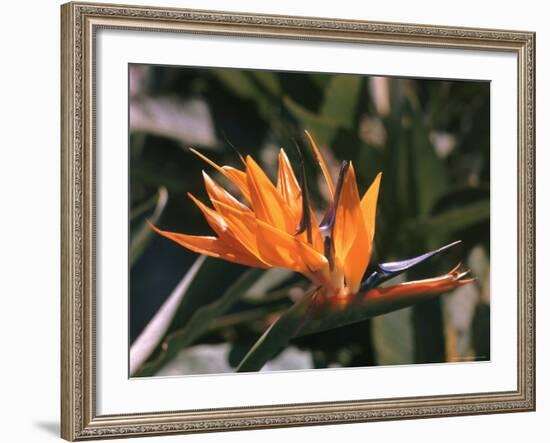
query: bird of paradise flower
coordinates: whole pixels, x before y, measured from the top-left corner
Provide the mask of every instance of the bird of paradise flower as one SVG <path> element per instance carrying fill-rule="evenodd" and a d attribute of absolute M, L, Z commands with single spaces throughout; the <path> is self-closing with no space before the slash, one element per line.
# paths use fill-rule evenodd
<path fill-rule="evenodd" d="M 446 274 L 431 278 L 380 287 L 381 284 L 459 243 L 458 241 L 407 260 L 378 264 L 375 271 L 364 277 L 371 260 L 375 233 L 376 211 L 382 173 L 378 174 L 361 198 L 352 162 L 343 161 L 335 185 L 319 148 L 312 136 L 306 131 L 306 136 L 323 173 L 330 197 L 329 206 L 322 220 L 318 221 L 311 205 L 305 174 L 304 162 L 301 158 L 297 177 L 283 148 L 278 154 L 278 173 L 275 185 L 251 156 L 241 157 L 245 170 L 229 166 L 219 166 L 196 150 L 192 151 L 236 186 L 242 196 L 241 201 L 221 186 L 203 171 L 203 179 L 212 208 L 188 194 L 201 211 L 216 236 L 199 236 L 165 231 L 151 225 L 156 232 L 195 252 L 248 266 L 267 269 L 275 267 L 286 268 L 302 274 L 312 282 L 314 288 L 300 306 L 307 309 L 291 309 L 287 317 L 296 320 L 285 325 L 285 314 L 281 316 L 280 329 L 292 329 L 287 339 L 302 333 L 313 332 L 323 328 L 324 316 L 332 314 L 331 328 L 350 321 L 350 312 L 341 314 L 343 309 L 360 312 L 366 311 L 367 317 L 395 310 L 431 295 L 439 294 L 472 282 L 475 278 L 465 278 L 470 271 L 460 271 L 458 265 Z M 254 363 L 240 365 L 239 370 L 257 370 L 278 346 L 272 346 L 272 350 Z"/>

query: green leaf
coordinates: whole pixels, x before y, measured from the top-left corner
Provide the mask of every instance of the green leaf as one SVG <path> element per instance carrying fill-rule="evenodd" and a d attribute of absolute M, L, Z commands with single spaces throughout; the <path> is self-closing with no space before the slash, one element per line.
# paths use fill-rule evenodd
<path fill-rule="evenodd" d="M 245 267 L 226 261 L 211 257 L 207 257 L 204 264 L 198 272 L 193 282 L 181 304 L 168 331 L 168 334 L 185 327 L 194 314 L 201 308 L 219 299 L 224 293 L 242 274 Z M 211 277 L 216 275 L 216 279 Z"/>
<path fill-rule="evenodd" d="M 321 114 L 323 118 L 331 119 L 339 126 L 346 129 L 352 129 L 355 125 L 358 106 L 361 96 L 361 88 L 363 84 L 363 80 L 360 76 L 354 75 L 333 75 L 327 88 L 326 88 L 321 110 Z"/>
<path fill-rule="evenodd" d="M 407 295 L 386 295 L 382 297 L 375 298 L 362 295 L 358 295 L 356 300 L 344 307 L 338 306 L 327 306 L 314 312 L 300 330 L 298 335 L 305 335 L 331 329 L 350 324 L 398 310 L 422 302 L 432 299 L 438 295 L 430 294 L 409 294 Z"/>
<path fill-rule="evenodd" d="M 165 363 L 173 358 L 177 354 L 179 350 L 190 345 L 201 336 L 208 331 L 214 321 L 223 314 L 255 283 L 258 278 L 264 271 L 260 269 L 250 269 L 241 275 L 241 277 L 226 290 L 222 296 L 211 303 L 207 305 L 200 307 L 189 320 L 183 329 L 175 331 L 167 336 L 163 343 L 161 351 L 153 360 L 143 365 L 140 370 L 136 372 L 135 376 L 150 376 L 155 374 Z"/>
<path fill-rule="evenodd" d="M 191 267 L 145 328 L 133 343 L 130 349 L 130 375 L 134 374 L 154 351 L 167 331 L 182 301 L 199 270 L 204 263 L 206 256 L 200 256 Z"/>
<path fill-rule="evenodd" d="M 384 177 L 384 181 L 381 188 L 381 195 L 379 199 L 381 206 L 386 208 L 386 210 L 391 216 L 387 216 L 391 221 L 409 217 L 414 211 L 411 196 L 411 183 L 409 163 L 408 142 L 406 133 L 398 122 L 391 118 L 388 118 L 388 133 L 389 137 L 385 156 L 383 164 Z"/>
<path fill-rule="evenodd" d="M 322 145 L 330 145 L 336 133 L 338 126 L 338 122 L 330 118 L 325 117 L 315 113 L 305 108 L 291 99 L 291 98 L 287 96 L 283 98 L 283 103 L 288 111 L 298 120 L 303 127 L 311 132 Z"/>
<path fill-rule="evenodd" d="M 282 91 L 281 86 L 278 79 L 272 72 L 264 71 L 249 71 L 250 75 L 273 97 L 279 97 Z"/>
<path fill-rule="evenodd" d="M 446 360 L 445 350 L 444 329 L 441 302 L 440 298 L 432 299 L 427 302 L 413 307 L 413 312 L 412 319 L 414 331 L 413 337 L 414 339 L 414 363 L 440 363 Z"/>
<path fill-rule="evenodd" d="M 314 290 L 305 296 L 297 303 L 282 314 L 259 339 L 246 355 L 237 368 L 237 372 L 245 372 L 256 371 L 262 368 L 265 363 L 271 359 L 295 337 L 325 331 L 354 323 L 411 306 L 417 303 L 433 299 L 437 295 L 429 294 L 388 295 L 373 297 L 371 292 L 369 295 L 359 294 L 355 300 L 344 306 L 336 305 L 329 303 L 316 303 Z"/>
<path fill-rule="evenodd" d="M 245 71 L 233 69 L 216 69 L 211 71 L 212 74 L 237 96 L 242 99 L 253 101 L 257 106 L 260 111 L 265 117 L 269 117 L 272 107 L 272 103 L 268 95 L 276 91 L 277 86 L 272 78 L 268 78 L 270 73 L 264 73 L 256 72 L 252 74 Z"/>
<path fill-rule="evenodd" d="M 412 312 L 412 308 L 404 308 L 387 314 L 374 317 L 371 324 L 373 344 L 375 349 L 376 361 L 378 365 L 414 364 L 413 353 L 413 341 L 414 333 L 411 320 Z"/>
<path fill-rule="evenodd" d="M 490 334 L 486 333 L 490 330 L 491 319 L 490 304 L 484 302 L 480 302 L 475 309 L 472 325 L 473 347 L 475 351 L 475 355 L 485 360 L 490 360 L 491 356 L 491 351 Z"/>
<path fill-rule="evenodd" d="M 130 255 L 129 259 L 131 268 L 134 265 L 147 246 L 152 237 L 153 231 L 144 220 L 135 235 L 133 235 L 130 241 Z M 166 206 L 168 199 L 168 193 L 165 187 L 161 187 L 158 191 L 158 195 L 155 208 L 148 220 L 153 224 L 157 224 Z"/>
<path fill-rule="evenodd" d="M 211 74 L 215 76 L 220 81 L 230 90 L 239 97 L 249 99 L 255 99 L 259 92 L 257 87 L 245 71 L 233 69 L 216 69 L 211 71 Z"/>
<path fill-rule="evenodd" d="M 332 76 L 320 73 L 310 73 L 308 76 L 309 81 L 316 85 L 319 89 L 324 90 L 330 81 L 331 77 Z"/>
<path fill-rule="evenodd" d="M 145 215 L 148 212 L 152 210 L 156 206 L 158 198 L 158 194 L 155 194 L 150 198 L 143 202 L 137 205 L 130 210 L 130 221 L 134 221 Z"/>
<path fill-rule="evenodd" d="M 164 331 L 153 350 L 147 353 L 152 356 L 159 352 L 159 345 L 163 338 L 177 330 L 181 330 L 189 321 L 196 312 L 203 307 L 215 301 L 242 272 L 243 267 L 238 265 L 213 258 L 204 256 L 195 261 L 201 263 L 199 267 L 193 270 L 192 279 L 185 288 L 185 295 L 181 297 L 169 319 L 164 325 Z M 181 286 L 181 282 L 169 297 L 170 298 Z M 150 322 L 155 322 L 156 314 Z M 212 275 L 219 276 L 213 280 Z M 164 309 L 164 303 L 160 309 Z M 135 364 L 131 366 L 140 366 Z"/>
<path fill-rule="evenodd" d="M 253 346 L 243 359 L 237 368 L 237 372 L 247 372 L 258 371 L 284 347 L 296 333 L 305 320 L 314 294 L 313 291 L 304 296 L 301 300 L 286 311 L 269 327 Z"/>
<path fill-rule="evenodd" d="M 252 302 L 257 302 L 269 294 L 272 289 L 284 282 L 294 275 L 294 272 L 290 270 L 281 268 L 272 268 L 265 271 L 262 275 L 243 296 L 242 298 Z"/>
<path fill-rule="evenodd" d="M 448 178 L 443 161 L 437 155 L 434 147 L 429 138 L 429 132 L 423 119 L 423 115 L 417 111 L 412 116 L 412 126 L 410 130 L 411 164 L 411 171 L 414 182 L 414 193 L 416 204 L 416 214 L 421 216 L 429 214 L 432 210 L 435 203 L 447 190 L 449 185 Z"/>
<path fill-rule="evenodd" d="M 162 186 L 168 189 L 172 193 L 179 193 L 188 190 L 189 184 L 179 172 L 171 171 L 162 167 L 157 164 L 143 160 L 133 163 L 131 167 L 132 180 L 149 186 L 153 186 L 157 187 Z"/>
<path fill-rule="evenodd" d="M 414 233 L 421 236 L 438 236 L 452 233 L 476 224 L 488 221 L 490 217 L 490 204 L 489 200 L 484 200 L 472 203 L 457 208 L 448 210 L 437 215 L 422 217 L 408 221 L 405 225 L 405 232 Z"/>
<path fill-rule="evenodd" d="M 244 324 L 249 324 L 260 320 L 265 321 L 268 316 L 275 314 L 282 314 L 282 312 L 288 308 L 288 303 L 278 303 L 280 304 L 260 307 L 259 308 L 249 309 L 230 314 L 224 315 L 213 320 L 208 328 L 211 331 L 233 327 Z"/>

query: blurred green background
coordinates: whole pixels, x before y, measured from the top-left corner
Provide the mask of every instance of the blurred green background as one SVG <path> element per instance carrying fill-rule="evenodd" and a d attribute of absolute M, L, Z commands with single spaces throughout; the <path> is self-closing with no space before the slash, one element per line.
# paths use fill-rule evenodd
<path fill-rule="evenodd" d="M 294 145 L 297 141 L 305 155 L 308 184 L 319 214 L 327 208 L 327 191 L 321 179 L 321 172 L 303 138 L 303 129 L 309 130 L 318 141 L 335 177 L 341 160 L 353 160 L 361 194 L 380 170 L 384 173 L 380 193 L 372 264 L 411 257 L 459 239 L 462 245 L 408 273 L 407 280 L 445 273 L 460 261 L 477 277 L 476 282 L 419 305 L 348 326 L 299 338 L 264 368 L 268 370 L 361 366 L 482 360 L 490 359 L 489 226 L 490 169 L 490 86 L 488 82 L 413 79 L 354 75 L 262 71 L 212 68 L 206 69 L 132 64 L 129 68 L 130 92 L 129 116 L 130 134 L 130 343 L 135 340 L 189 269 L 198 256 L 159 235 L 153 235 L 143 222 L 148 218 L 166 230 L 198 234 L 211 234 L 200 212 L 186 196 L 187 191 L 207 202 L 201 175 L 202 168 L 225 185 L 215 171 L 187 150 L 194 146 L 221 165 L 241 166 L 232 144 L 243 154 L 250 154 L 275 178 L 278 148 L 284 147 L 294 165 L 297 157 Z M 308 287 L 301 277 L 277 269 L 262 275 L 254 285 L 221 306 L 220 297 L 246 268 L 208 258 L 195 276 L 164 337 L 165 346 L 159 346 L 148 359 L 151 368 L 145 375 L 231 372 L 270 322 Z M 201 308 L 207 313 L 195 334 L 188 335 L 190 321 Z"/>

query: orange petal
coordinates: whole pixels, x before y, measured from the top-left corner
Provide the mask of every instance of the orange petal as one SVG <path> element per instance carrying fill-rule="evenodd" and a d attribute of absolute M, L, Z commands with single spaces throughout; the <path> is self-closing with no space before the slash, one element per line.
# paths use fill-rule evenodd
<path fill-rule="evenodd" d="M 150 224 L 151 228 L 161 235 L 172 240 L 188 249 L 200 254 L 204 254 L 213 257 L 222 259 L 247 266 L 258 267 L 267 267 L 263 265 L 259 266 L 257 261 L 252 261 L 235 251 L 221 240 L 215 237 L 207 236 L 195 236 L 171 232 L 161 230 Z"/>
<path fill-rule="evenodd" d="M 319 251 L 320 253 L 324 254 L 324 239 L 321 233 L 317 219 L 313 210 L 311 210 L 311 220 L 312 234 L 313 240 L 312 244 L 315 250 Z"/>
<path fill-rule="evenodd" d="M 279 230 L 260 220 L 256 219 L 252 213 L 243 211 L 220 202 L 213 201 L 218 213 L 222 216 L 232 232 L 240 238 L 241 242 L 246 242 L 248 249 L 256 255 L 258 259 L 271 266 L 291 269 L 302 273 L 308 277 L 313 279 L 309 272 L 324 271 L 329 266 L 325 257 L 311 246 L 306 244 L 296 237 L 283 231 Z"/>
<path fill-rule="evenodd" d="M 356 292 L 359 288 L 361 280 L 370 260 L 372 249 L 372 244 L 364 222 L 361 210 L 359 196 L 354 169 L 351 163 L 349 169 L 345 175 L 339 200 L 337 203 L 336 216 L 333 229 L 334 245 L 336 260 L 342 262 L 347 285 L 352 292 Z"/>
<path fill-rule="evenodd" d="M 235 184 L 242 194 L 244 198 L 248 201 L 250 201 L 250 193 L 248 188 L 247 175 L 246 173 L 238 169 L 234 168 L 230 166 L 223 166 L 222 170 L 223 169 L 227 178 Z"/>
<path fill-rule="evenodd" d="M 324 242 L 323 237 L 319 228 L 319 225 L 314 212 L 310 207 L 311 233 L 312 231 L 312 245 L 315 250 L 324 255 Z M 307 232 L 305 231 L 295 236 L 300 240 L 305 243 L 307 243 Z"/>
<path fill-rule="evenodd" d="M 279 164 L 278 168 L 277 189 L 293 213 L 295 220 L 295 224 L 298 225 L 301 213 L 301 206 L 302 192 L 293 170 L 285 152 L 281 147 L 278 158 Z"/>
<path fill-rule="evenodd" d="M 256 249 L 250 246 L 247 239 L 240 237 L 233 232 L 221 214 L 210 208 L 205 205 L 189 193 L 189 196 L 198 207 L 200 209 L 208 223 L 221 240 L 236 253 L 238 253 L 252 263 L 255 262 L 255 267 L 263 267 L 268 265 L 258 258 Z"/>
<path fill-rule="evenodd" d="M 246 159 L 248 186 L 250 193 L 250 202 L 257 219 L 261 220 L 275 227 L 280 230 L 290 233 L 294 232 L 296 228 L 295 221 L 290 215 L 288 206 L 281 195 L 267 176 L 257 163 L 248 155 Z"/>
<path fill-rule="evenodd" d="M 248 207 L 243 204 L 227 191 L 212 179 L 205 171 L 202 172 L 206 190 L 211 200 L 215 200 L 220 201 L 228 205 L 232 206 L 241 210 L 250 211 Z"/>
<path fill-rule="evenodd" d="M 273 266 L 291 269 L 310 277 L 313 272 L 325 271 L 328 267 L 328 262 L 325 257 L 308 244 L 304 243 L 292 235 L 277 229 L 261 220 L 257 220 L 257 235 L 259 251 L 262 258 Z"/>
<path fill-rule="evenodd" d="M 196 155 L 204 161 L 209 164 L 213 167 L 219 172 L 227 178 L 238 188 L 245 198 L 246 200 L 250 201 L 250 197 L 248 187 L 246 176 L 246 173 L 230 166 L 225 166 L 221 167 L 211 160 L 196 150 L 190 147 L 190 151 Z"/>
<path fill-rule="evenodd" d="M 383 173 L 379 173 L 363 196 L 360 204 L 363 217 L 371 242 L 373 241 L 375 233 L 376 212 L 379 190 L 382 174 Z"/>
<path fill-rule="evenodd" d="M 229 229 L 232 233 L 247 250 L 259 260 L 267 264 L 270 263 L 263 259 L 259 251 L 256 228 L 256 220 L 252 211 L 248 210 L 245 211 L 226 204 L 220 201 L 212 200 L 213 204 L 218 214 L 222 216 Z"/>
<path fill-rule="evenodd" d="M 317 160 L 320 166 L 326 181 L 329 191 L 331 198 L 333 198 L 334 194 L 334 185 L 330 173 L 322 155 L 315 141 L 308 131 L 306 129 L 305 133 L 308 140 L 313 150 Z"/>
<path fill-rule="evenodd" d="M 365 296 L 368 299 L 383 297 L 412 296 L 431 294 L 437 294 L 449 291 L 459 286 L 471 283 L 475 278 L 463 279 L 469 272 L 458 272 L 458 266 L 447 274 L 433 278 L 402 283 L 385 287 L 381 287 L 369 290 Z"/>
<path fill-rule="evenodd" d="M 200 209 L 209 225 L 215 232 L 218 236 L 222 238 L 227 235 L 228 227 L 222 216 L 220 215 L 214 210 L 208 207 L 190 193 L 187 194 L 195 204 Z"/>

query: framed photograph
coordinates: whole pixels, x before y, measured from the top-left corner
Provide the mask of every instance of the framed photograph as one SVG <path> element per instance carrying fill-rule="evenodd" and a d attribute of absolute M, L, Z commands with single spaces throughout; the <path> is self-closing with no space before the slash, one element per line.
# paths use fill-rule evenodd
<path fill-rule="evenodd" d="M 278 16 L 68 2 L 62 6 L 62 438 L 73 440 L 527 411 L 535 409 L 535 70 L 535 34 L 530 32 Z"/>

